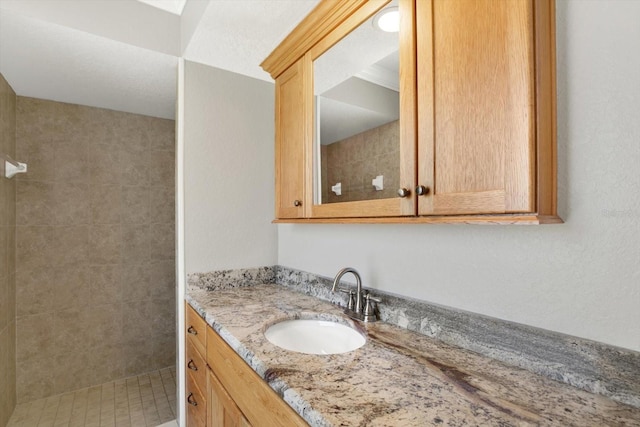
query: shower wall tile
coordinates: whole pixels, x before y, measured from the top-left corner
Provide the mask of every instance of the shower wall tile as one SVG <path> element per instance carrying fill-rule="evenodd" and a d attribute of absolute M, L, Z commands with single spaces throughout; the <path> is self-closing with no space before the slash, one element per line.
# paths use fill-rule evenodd
<path fill-rule="evenodd" d="M 119 185 L 109 185 L 97 184 L 93 186 L 94 191 L 90 192 L 91 202 L 91 224 L 121 224 L 121 209 L 122 187 Z"/>
<path fill-rule="evenodd" d="M 0 276 L 0 331 L 5 331 L 9 323 L 9 282 L 9 275 L 4 275 Z M 6 259 L 6 253 L 5 254 L 3 259 Z M 4 234 L 4 231 L 0 234 Z M 3 252 L 6 252 L 4 249 Z"/>
<path fill-rule="evenodd" d="M 93 144 L 89 150 L 89 161 L 91 165 L 90 174 L 90 183 L 94 186 L 98 184 L 120 184 L 121 179 L 120 168 L 120 154 L 119 149 L 111 147 L 107 145 L 101 145 Z"/>
<path fill-rule="evenodd" d="M 150 196 L 149 187 L 143 186 L 123 186 L 121 196 L 121 216 L 123 224 L 145 224 L 149 223 L 149 204 Z"/>
<path fill-rule="evenodd" d="M 88 184 L 81 182 L 56 182 L 54 186 L 54 213 L 56 225 L 89 225 L 91 218 L 91 192 Z"/>
<path fill-rule="evenodd" d="M 173 187 L 153 186 L 149 188 L 149 223 L 159 223 L 172 224 L 175 220 L 175 192 Z"/>
<path fill-rule="evenodd" d="M 16 344 L 15 336 L 16 320 L 16 310 L 15 306 L 16 296 L 15 255 L 16 211 L 16 177 L 12 179 L 0 178 L 0 426 L 6 425 L 16 405 L 16 373 L 15 366 Z M 16 94 L 0 73 L 0 174 L 4 175 L 4 156 L 9 156 L 14 159 L 24 161 L 16 156 Z"/>
<path fill-rule="evenodd" d="M 175 354 L 174 131 L 174 121 L 89 107 L 17 97 L 17 155 L 29 163 L 29 173 L 19 176 L 17 202 L 19 212 L 2 216 L 15 219 L 11 228 L 18 236 L 5 238 L 16 246 L 15 254 L 2 257 L 15 259 L 19 287 L 12 292 L 17 305 L 12 314 L 17 320 L 17 366 L 15 385 L 17 401 L 23 402 L 165 367 L 174 363 Z M 0 292 L 7 293 L 7 279 L 2 277 Z M 0 315 L 9 311 L 0 305 Z M 7 248 L 11 243 L 1 243 L 1 247 Z"/>
<path fill-rule="evenodd" d="M 94 224 L 91 228 L 89 234 L 89 262 L 92 264 L 113 264 L 121 262 L 122 250 L 123 243 L 122 240 L 122 228 L 119 224 L 111 225 Z"/>
<path fill-rule="evenodd" d="M 122 290 L 127 293 L 132 300 L 147 300 L 151 298 L 153 294 L 153 288 L 162 288 L 152 281 L 152 264 L 125 264 L 123 267 L 122 286 Z"/>
<path fill-rule="evenodd" d="M 40 313 L 46 313 L 52 310 L 52 301 L 54 297 L 53 286 L 54 282 L 49 280 L 52 275 L 51 269 L 47 267 L 42 267 L 23 270 L 17 273 L 17 279 L 20 285 L 17 289 L 16 295 L 17 301 L 17 316 L 22 318 Z"/>
<path fill-rule="evenodd" d="M 17 198 L 19 201 L 16 205 L 16 221 L 17 225 L 54 225 L 55 219 L 53 212 L 55 199 L 53 182 L 31 181 L 19 181 L 16 186 Z"/>
<path fill-rule="evenodd" d="M 156 228 L 145 224 L 126 224 L 122 226 L 122 237 L 123 247 L 122 252 L 124 264 L 135 263 L 145 263 L 149 262 L 152 242 L 152 234 Z"/>

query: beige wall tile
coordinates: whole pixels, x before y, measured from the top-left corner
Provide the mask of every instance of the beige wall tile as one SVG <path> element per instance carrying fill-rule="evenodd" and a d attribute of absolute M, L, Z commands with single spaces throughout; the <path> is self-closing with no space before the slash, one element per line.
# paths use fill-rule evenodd
<path fill-rule="evenodd" d="M 140 186 L 123 186 L 121 194 L 121 218 L 123 224 L 145 224 L 149 223 L 150 206 L 149 189 L 148 187 Z"/>
<path fill-rule="evenodd" d="M 157 299 L 151 300 L 151 309 L 152 315 L 150 318 L 152 322 L 152 336 L 157 336 L 165 334 L 166 332 L 172 330 L 172 325 L 174 325 L 176 320 L 175 313 L 175 298 L 167 298 L 165 299 Z"/>
<path fill-rule="evenodd" d="M 51 312 L 56 308 L 53 302 L 54 296 L 53 288 L 54 278 L 54 271 L 48 267 L 40 267 L 20 271 L 17 274 L 17 280 L 20 285 L 16 291 L 17 316 L 20 318 L 37 314 Z"/>
<path fill-rule="evenodd" d="M 54 204 L 55 197 L 54 190 L 54 185 L 52 182 L 32 181 L 18 181 L 16 187 L 16 196 L 17 200 L 16 207 L 16 221 L 17 225 L 55 225 Z"/>
<path fill-rule="evenodd" d="M 120 150 L 119 153 L 120 178 L 123 185 L 135 186 L 148 185 L 149 183 L 150 154 L 146 152 L 140 152 L 128 150 Z"/>
<path fill-rule="evenodd" d="M 145 263 L 149 261 L 150 257 L 151 246 L 153 242 L 151 233 L 155 227 L 151 227 L 146 224 L 126 224 L 122 226 L 123 233 L 122 238 L 123 249 L 122 250 L 123 263 L 126 264 L 135 263 L 133 264 Z"/>
<path fill-rule="evenodd" d="M 17 343 L 16 358 L 22 364 L 29 364 L 30 361 L 45 359 L 53 353 L 53 345 L 55 340 L 52 315 L 49 313 L 20 317 L 16 322 L 17 334 L 20 338 Z"/>
<path fill-rule="evenodd" d="M 148 301 L 139 301 L 123 303 L 122 308 L 122 336 L 125 347 L 127 342 L 146 339 L 152 336 L 154 332 L 153 328 L 154 304 Z"/>
<path fill-rule="evenodd" d="M 122 352 L 123 368 L 125 376 L 135 375 L 136 372 L 144 372 L 154 365 L 154 339 L 143 337 L 142 338 L 127 340 L 123 342 Z"/>
<path fill-rule="evenodd" d="M 151 151 L 150 154 L 148 174 L 149 174 L 149 183 L 156 183 L 168 186 L 173 185 L 175 174 L 175 159 L 173 151 Z"/>
<path fill-rule="evenodd" d="M 89 186 L 87 183 L 79 182 L 56 182 L 54 185 L 54 199 L 53 204 L 54 208 L 55 220 L 57 225 L 90 225 L 91 215 L 90 203 L 91 197 Z"/>
<path fill-rule="evenodd" d="M 175 295 L 176 287 L 175 262 L 163 261 L 156 261 L 146 266 L 150 269 L 151 298 L 156 299 L 166 298 Z"/>
<path fill-rule="evenodd" d="M 52 269 L 53 277 L 51 286 L 53 310 L 57 312 L 86 306 L 89 300 L 91 289 L 89 285 L 90 281 L 89 269 L 90 267 L 84 264 L 77 264 L 63 267 L 56 267 Z"/>
<path fill-rule="evenodd" d="M 173 223 L 167 223 L 163 224 L 154 224 L 149 230 L 151 246 L 150 247 L 150 257 L 152 261 L 167 260 L 171 260 L 175 258 L 175 228 Z"/>
<path fill-rule="evenodd" d="M 90 178 L 91 185 L 108 184 L 119 184 L 121 181 L 120 150 L 106 145 L 102 145 L 94 144 L 89 148 Z"/>
<path fill-rule="evenodd" d="M 121 203 L 122 187 L 118 185 L 99 185 L 93 185 L 90 192 L 91 204 L 91 224 L 119 224 L 121 221 Z"/>
<path fill-rule="evenodd" d="M 175 123 L 173 120 L 161 119 L 154 119 L 152 125 L 147 128 L 147 132 L 149 140 L 149 148 L 152 150 L 165 150 L 175 152 Z"/>
<path fill-rule="evenodd" d="M 9 308 L 8 304 L 9 286 L 9 267 L 7 264 L 9 247 L 8 246 L 8 235 L 10 228 L 6 227 L 0 226 L 0 298 L 2 299 L 0 302 L 0 330 L 6 327 L 9 321 Z"/>
<path fill-rule="evenodd" d="M 125 264 L 123 267 L 122 292 L 126 295 L 129 301 L 147 300 L 152 298 L 155 289 L 162 288 L 162 286 L 155 283 L 155 271 L 153 264 Z M 166 266 L 166 262 L 161 264 Z"/>
<path fill-rule="evenodd" d="M 162 334 L 154 338 L 152 358 L 153 358 L 153 364 L 158 369 L 165 367 L 174 365 L 176 362 L 176 347 L 175 336 L 172 334 Z"/>
<path fill-rule="evenodd" d="M 122 299 L 122 289 L 123 267 L 121 264 L 114 264 L 112 265 L 93 265 L 89 267 L 89 280 L 84 299 L 85 304 L 92 305 L 115 304 L 119 303 Z"/>
<path fill-rule="evenodd" d="M 89 227 L 85 225 L 75 225 L 73 226 L 55 227 L 53 235 L 54 240 L 52 244 L 53 252 L 50 265 L 54 266 L 73 265 L 78 265 L 88 262 L 89 236 Z"/>
<path fill-rule="evenodd" d="M 17 380 L 16 388 L 18 404 L 31 401 L 53 395 L 55 392 L 54 388 L 53 373 L 51 366 L 52 358 L 37 360 L 33 360 L 32 363 L 27 363 L 18 357 L 17 360 L 17 370 L 16 374 Z"/>
<path fill-rule="evenodd" d="M 52 257 L 54 230 L 54 226 L 18 226 L 16 229 L 16 267 L 17 271 L 27 270 L 33 268 L 37 268 L 49 265 Z"/>
<path fill-rule="evenodd" d="M 55 180 L 67 182 L 85 182 L 89 174 L 89 152 L 87 144 L 70 137 L 77 134 L 77 128 L 70 127 L 69 132 L 65 134 L 62 141 L 57 144 L 54 158 L 55 166 Z"/>
<path fill-rule="evenodd" d="M 173 186 L 153 186 L 149 188 L 149 223 L 175 223 L 175 191 Z"/>
<path fill-rule="evenodd" d="M 55 175 L 55 145 L 49 141 L 45 142 L 34 141 L 24 138 L 20 138 L 20 134 L 18 134 L 18 139 L 25 142 L 17 145 L 16 158 L 20 161 L 28 164 L 28 173 L 23 174 L 19 174 L 15 177 L 18 182 L 23 181 L 35 181 L 50 182 L 54 181 Z"/>
<path fill-rule="evenodd" d="M 122 248 L 122 229 L 120 225 L 93 225 L 89 231 L 89 262 L 93 264 L 116 264 L 121 262 Z"/>

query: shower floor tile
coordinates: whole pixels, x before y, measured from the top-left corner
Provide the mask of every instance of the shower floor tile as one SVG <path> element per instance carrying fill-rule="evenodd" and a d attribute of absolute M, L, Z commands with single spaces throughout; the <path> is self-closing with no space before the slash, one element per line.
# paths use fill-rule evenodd
<path fill-rule="evenodd" d="M 87 388 L 17 405 L 7 427 L 130 427 L 156 427 L 176 419 L 176 377 L 175 366 L 164 369 Z"/>

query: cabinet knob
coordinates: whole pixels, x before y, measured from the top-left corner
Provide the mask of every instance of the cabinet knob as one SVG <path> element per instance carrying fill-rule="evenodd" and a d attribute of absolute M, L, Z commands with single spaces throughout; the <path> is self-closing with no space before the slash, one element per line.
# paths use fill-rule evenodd
<path fill-rule="evenodd" d="M 402 198 L 408 197 L 411 193 L 409 189 L 404 188 L 400 188 L 397 192 L 398 196 Z"/>
<path fill-rule="evenodd" d="M 425 186 L 421 185 L 420 185 L 416 187 L 416 194 L 420 196 L 425 195 L 427 195 L 429 192 L 429 188 Z"/>
<path fill-rule="evenodd" d="M 192 371 L 197 371 L 198 369 L 193 360 L 191 359 L 190 359 L 187 365 L 189 369 L 194 370 Z"/>
<path fill-rule="evenodd" d="M 196 406 L 198 405 L 194 398 L 193 397 L 193 393 L 190 393 L 187 398 L 188 403 L 192 405 L 192 406 Z"/>
<path fill-rule="evenodd" d="M 297 207 L 298 207 L 302 205 L 302 202 L 299 200 L 295 200 L 294 202 L 294 206 Z"/>
<path fill-rule="evenodd" d="M 193 326 L 189 326 L 189 328 L 187 330 L 188 333 L 192 335 L 197 335 L 197 329 L 196 331 L 194 327 L 193 329 Z"/>

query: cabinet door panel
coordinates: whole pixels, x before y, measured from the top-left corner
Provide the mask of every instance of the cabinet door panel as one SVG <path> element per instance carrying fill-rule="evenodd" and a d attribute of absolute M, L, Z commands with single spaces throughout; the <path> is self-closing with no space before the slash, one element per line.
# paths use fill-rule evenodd
<path fill-rule="evenodd" d="M 304 198 L 304 193 L 306 176 L 307 124 L 309 111 L 308 106 L 310 96 L 308 92 L 308 73 L 304 69 L 306 61 L 302 58 L 281 75 L 276 80 L 276 183 L 276 218 L 301 218 L 305 216 L 305 210 L 307 202 Z"/>
<path fill-rule="evenodd" d="M 209 387 L 209 393 L 208 408 L 210 409 L 208 417 L 208 427 L 251 427 L 249 423 L 243 415 L 237 406 L 213 373 L 210 370 L 208 375 Z"/>
<path fill-rule="evenodd" d="M 419 215 L 434 215 L 535 212 L 535 106 L 533 36 L 533 9 L 531 0 L 434 0 L 417 2 L 419 154 L 419 183 L 430 188 L 430 194 L 419 198 Z"/>

